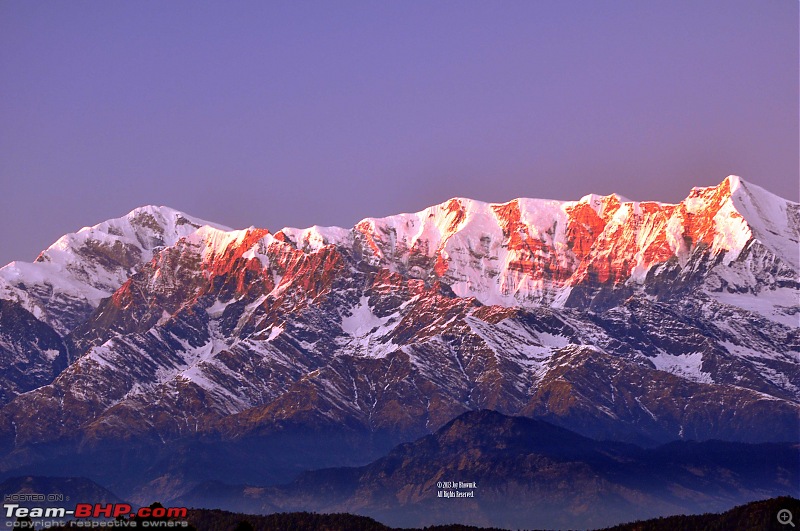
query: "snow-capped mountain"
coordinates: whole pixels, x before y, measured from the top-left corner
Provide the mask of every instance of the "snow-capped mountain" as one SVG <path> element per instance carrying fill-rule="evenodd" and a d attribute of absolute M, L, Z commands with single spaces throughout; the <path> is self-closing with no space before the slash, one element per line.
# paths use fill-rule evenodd
<path fill-rule="evenodd" d="M 209 226 L 225 231 L 230 229 L 195 218 L 166 207 L 145 206 L 132 211 L 126 216 L 101 223 L 64 236 L 39 255 L 34 263 L 13 262 L 0 269 L 0 298 L 18 302 L 26 309 L 61 333 L 67 332 L 85 319 L 89 313 L 99 305 L 102 300 L 112 295 L 141 265 L 150 261 L 159 250 L 173 245 L 180 239 L 190 235 L 202 226 Z"/>
<path fill-rule="evenodd" d="M 457 198 L 417 213 L 363 220 L 351 229 L 329 227 L 228 230 L 163 207 L 147 207 L 61 239 L 31 264 L 12 263 L 0 270 L 0 295 L 27 331 L 42 326 L 47 332 L 14 332 L 0 311 L 0 348 L 5 406 L 0 411 L 0 447 L 3 469 L 48 461 L 40 447 L 61 455 L 90 456 L 118 444 L 164 449 L 193 441 L 211 463 L 221 446 L 287 448 L 280 442 L 305 440 L 302 457 L 282 457 L 277 450 L 242 473 L 258 474 L 300 466 L 363 462 L 391 444 L 433 431 L 465 411 L 486 408 L 545 419 L 589 436 L 645 442 L 716 438 L 747 441 L 797 440 L 800 414 L 800 334 L 798 330 L 800 206 L 733 176 L 714 187 L 695 189 L 678 205 L 590 195 L 573 202 L 521 199 L 498 205 Z M 9 368 L 35 364 L 40 378 L 28 382 Z"/>

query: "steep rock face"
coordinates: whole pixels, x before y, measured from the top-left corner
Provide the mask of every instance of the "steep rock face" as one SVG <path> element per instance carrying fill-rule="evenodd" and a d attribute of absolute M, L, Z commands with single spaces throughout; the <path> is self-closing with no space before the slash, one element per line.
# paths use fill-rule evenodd
<path fill-rule="evenodd" d="M 239 443 L 250 449 L 311 432 L 335 435 L 311 438 L 304 452 L 323 466 L 336 434 L 364 445 L 338 454 L 336 464 L 357 463 L 371 453 L 370 444 L 385 445 L 431 432 L 463 412 L 483 408 L 538 417 L 591 436 L 651 443 L 676 439 L 795 440 L 800 409 L 800 378 L 797 285 L 798 206 L 732 177 L 716 187 L 694 190 L 681 204 L 635 203 L 613 196 L 587 196 L 576 202 L 518 199 L 499 206 L 458 198 L 418 213 L 364 220 L 351 230 L 335 228 L 230 231 L 197 223 L 181 213 L 148 207 L 66 238 L 70 244 L 34 265 L 12 264 L 0 270 L 5 295 L 66 334 L 70 366 L 53 365 L 47 377 L 26 383 L 12 373 L 5 389 L 9 402 L 0 412 L 0 445 L 3 470 L 43 460 L 43 447 L 67 455 L 89 454 L 124 443 L 162 449 L 191 440 L 214 449 Z M 41 292 L 58 293 L 44 312 Z M 225 472 L 208 467 L 209 477 Z M 107 241 L 99 252 L 93 241 Z M 286 470 L 304 467 L 294 461 Z"/>
<path fill-rule="evenodd" d="M 37 319 L 17 303 L 0 299 L 0 404 L 5 404 L 18 394 L 38 388 L 50 383 L 68 364 L 70 360 L 68 348 L 60 336 L 51 328 Z"/>

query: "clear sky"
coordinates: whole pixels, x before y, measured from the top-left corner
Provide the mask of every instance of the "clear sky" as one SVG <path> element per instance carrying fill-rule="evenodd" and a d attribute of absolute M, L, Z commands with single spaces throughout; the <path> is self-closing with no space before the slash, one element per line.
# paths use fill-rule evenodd
<path fill-rule="evenodd" d="M 325 225 L 351 226 L 363 217 L 415 211 L 457 195 L 495 202 L 522 196 L 575 200 L 586 194 L 616 192 L 636 200 L 680 201 L 692 186 L 713 185 L 732 173 L 790 199 L 798 200 L 798 2 L 794 0 L 712 0 L 339 1 L 52 1 L 2 0 L 0 10 L 0 263 L 32 259 L 61 235 L 149 204 L 168 205 L 196 216 L 238 228 Z"/>

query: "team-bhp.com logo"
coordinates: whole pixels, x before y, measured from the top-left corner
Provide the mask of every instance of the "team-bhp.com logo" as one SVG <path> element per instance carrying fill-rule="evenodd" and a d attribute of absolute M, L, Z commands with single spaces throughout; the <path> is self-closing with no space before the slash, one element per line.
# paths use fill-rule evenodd
<path fill-rule="evenodd" d="M 186 507 L 175 507 L 167 508 L 156 505 L 149 507 L 144 507 L 134 510 L 131 505 L 123 503 L 113 504 L 96 504 L 78 503 L 73 511 L 60 507 L 41 507 L 29 508 L 23 507 L 18 504 L 6 503 L 4 507 L 7 527 L 21 527 L 19 519 L 45 519 L 49 520 L 69 518 L 77 519 L 77 527 L 116 527 L 128 523 L 123 518 L 140 519 L 165 519 L 161 521 L 152 521 L 144 520 L 140 522 L 129 521 L 130 524 L 139 524 L 143 527 L 163 527 L 164 523 L 174 524 L 168 527 L 175 527 L 175 524 L 187 524 L 184 522 L 167 521 L 171 519 L 186 519 L 188 512 Z M 95 519 L 114 519 L 110 522 L 99 522 Z M 9 519 L 18 519 L 16 522 Z M 94 518 L 96 521 L 87 521 Z"/>

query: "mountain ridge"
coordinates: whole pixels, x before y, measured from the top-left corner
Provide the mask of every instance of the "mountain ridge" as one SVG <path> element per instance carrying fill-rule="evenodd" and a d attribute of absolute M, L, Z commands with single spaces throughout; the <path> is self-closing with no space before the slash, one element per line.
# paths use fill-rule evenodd
<path fill-rule="evenodd" d="M 416 213 L 362 220 L 351 229 L 334 228 L 225 230 L 169 209 L 147 207 L 72 235 L 34 264 L 0 267 L 0 294 L 15 310 L 0 314 L 0 367 L 14 380 L 4 384 L 0 414 L 0 472 L 43 465 L 62 455 L 72 467 L 86 466 L 107 449 L 145 448 L 162 457 L 181 456 L 168 471 L 140 466 L 142 475 L 119 490 L 146 500 L 147 489 L 186 489 L 199 478 L 186 476 L 191 456 L 205 460 L 209 480 L 225 472 L 217 464 L 228 453 L 241 474 L 267 475 L 278 481 L 311 466 L 359 465 L 396 444 L 431 432 L 467 410 L 490 408 L 509 414 L 541 418 L 584 435 L 653 445 L 677 439 L 725 439 L 751 442 L 796 440 L 800 415 L 800 336 L 797 325 L 798 270 L 787 253 L 798 240 L 797 205 L 731 176 L 716 187 L 695 188 L 682 203 L 624 202 L 617 196 L 585 196 L 581 201 L 515 200 L 498 205 L 456 198 Z M 275 450 L 249 469 L 244 463 L 249 451 L 265 447 Z M 42 377 L 24 382 L 12 369 L 26 365 Z M 55 342 L 38 345 L 32 331 L 46 327 Z M 303 456 L 286 451 L 287 441 L 305 448 Z M 23 321 L 22 332 L 2 336 Z"/>
<path fill-rule="evenodd" d="M 208 233 L 197 235 L 217 242 L 214 247 L 223 247 L 231 244 L 244 234 L 261 234 L 267 245 L 274 239 L 287 242 L 306 251 L 318 250 L 325 245 L 344 243 L 348 236 L 360 232 L 379 259 L 387 254 L 365 228 L 371 227 L 373 233 L 381 231 L 375 227 L 381 224 L 395 225 L 420 222 L 421 217 L 435 218 L 433 225 L 441 232 L 433 237 L 444 244 L 457 233 L 459 226 L 470 223 L 465 212 L 490 210 L 505 232 L 513 229 L 520 230 L 520 217 L 535 210 L 544 210 L 551 216 L 562 210 L 576 212 L 579 223 L 567 230 L 575 233 L 570 243 L 578 256 L 586 252 L 587 238 L 593 235 L 599 220 L 604 226 L 613 221 L 615 216 L 624 218 L 631 214 L 641 215 L 641 209 L 661 208 L 671 215 L 682 205 L 685 215 L 691 218 L 710 200 L 717 210 L 711 220 L 689 221 L 696 240 L 708 244 L 715 251 L 742 251 L 748 236 L 754 237 L 797 270 L 799 257 L 785 245 L 773 245 L 775 235 L 788 235 L 789 244 L 798 244 L 797 233 L 800 229 L 800 205 L 784 200 L 757 186 L 748 183 L 735 176 L 729 176 L 716 187 L 693 188 L 684 203 L 672 204 L 650 201 L 622 201 L 618 195 L 598 196 L 590 194 L 576 201 L 517 198 L 504 203 L 489 203 L 457 197 L 415 213 L 406 213 L 380 218 L 364 218 L 351 229 L 314 226 L 304 229 L 284 227 L 273 234 L 266 229 L 254 228 L 234 230 L 196 218 L 167 207 L 144 206 L 133 210 L 127 215 L 66 235 L 40 254 L 34 264 L 41 266 L 66 260 L 66 272 L 70 271 L 70 259 L 63 260 L 63 255 L 82 254 L 71 240 L 93 241 L 91 235 L 104 232 L 110 236 L 138 241 L 141 247 L 138 251 L 129 241 L 123 242 L 126 249 L 108 253 L 121 256 L 129 274 L 137 261 L 128 254 L 139 254 L 139 266 L 151 259 L 153 248 L 174 245 L 180 238 L 189 236 L 198 229 Z M 30 264 L 13 262 L 0 269 L 0 284 L 4 297 L 17 300 L 38 317 L 42 317 L 43 309 L 12 290 L 12 276 L 24 277 Z M 102 280 L 89 287 L 100 293 L 86 293 L 83 297 L 96 307 L 99 300 L 108 296 L 122 285 L 120 278 L 103 278 L 96 267 L 91 273 Z M 685 251 L 678 235 L 668 236 L 669 241 L 656 241 L 644 250 L 644 255 L 657 256 L 666 252 L 682 261 Z M 775 223 L 768 217 L 755 215 L 766 205 L 786 217 L 785 223 Z M 445 252 L 431 257 L 439 275 L 446 272 L 450 254 Z M 642 262 L 628 269 L 627 277 L 642 281 L 645 268 L 652 267 Z M 431 233 L 433 228 L 422 223 L 419 234 L 413 235 L 406 246 L 412 255 L 422 233 Z M 542 236 L 541 213 L 526 221 Z M 485 304 L 499 302 L 505 305 L 521 301 L 501 297 L 495 300 L 478 298 Z M 717 224 L 725 230 L 721 235 L 708 235 L 708 223 Z M 738 236 L 726 223 L 723 210 L 741 232 Z M 152 229 L 152 234 L 142 235 L 133 226 L 138 219 L 138 229 Z M 512 261 L 508 266 L 524 270 L 525 263 Z M 546 301 L 558 305 L 565 303 L 563 296 Z M 597 219 L 584 219 L 588 210 L 595 212 Z M 753 219 L 767 220 L 767 224 L 753 223 Z M 188 231 L 178 230 L 181 225 L 191 227 Z M 510 246 L 520 245 L 511 236 Z M 63 330 L 63 324 L 56 320 L 56 328 Z M 590 273 L 579 268 L 578 276 Z M 744 210 L 751 225 L 738 210 Z M 667 226 L 678 218 L 670 217 Z M 473 292 L 457 293 L 465 297 Z M 427 248 L 437 246 L 428 241 Z M 736 225 L 742 219 L 745 227 Z M 755 235 L 750 225 L 757 226 Z M 84 280 L 90 275 L 82 271 Z M 122 240 L 113 239 L 114 246 Z M 120 229 L 126 220 L 128 226 Z M 215 234 L 216 230 L 228 234 Z"/>

